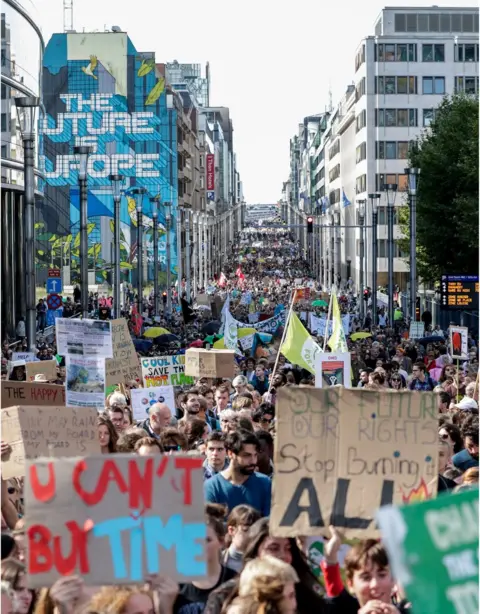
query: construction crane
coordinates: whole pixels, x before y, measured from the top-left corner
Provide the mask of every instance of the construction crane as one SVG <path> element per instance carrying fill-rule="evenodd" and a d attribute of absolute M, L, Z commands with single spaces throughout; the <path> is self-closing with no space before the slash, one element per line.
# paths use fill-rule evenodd
<path fill-rule="evenodd" d="M 73 18 L 73 0 L 63 0 L 63 12 L 64 32 L 74 31 Z"/>

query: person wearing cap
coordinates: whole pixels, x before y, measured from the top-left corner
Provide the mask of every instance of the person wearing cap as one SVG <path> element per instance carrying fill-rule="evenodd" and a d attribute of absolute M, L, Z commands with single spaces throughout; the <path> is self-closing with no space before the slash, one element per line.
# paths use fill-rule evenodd
<path fill-rule="evenodd" d="M 474 399 L 467 396 L 464 396 L 460 402 L 455 405 L 455 408 L 459 410 L 464 411 L 470 412 L 478 414 L 478 404 Z"/>
<path fill-rule="evenodd" d="M 45 374 L 36 374 L 34 377 L 34 382 L 36 383 L 41 382 L 46 383 L 48 382 L 47 378 Z"/>

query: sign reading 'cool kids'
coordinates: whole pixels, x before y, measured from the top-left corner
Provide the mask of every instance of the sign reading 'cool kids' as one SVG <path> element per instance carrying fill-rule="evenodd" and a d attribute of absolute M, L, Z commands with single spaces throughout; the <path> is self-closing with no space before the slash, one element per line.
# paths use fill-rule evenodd
<path fill-rule="evenodd" d="M 75 143 L 93 147 L 93 152 L 89 157 L 87 170 L 90 180 L 94 183 L 97 178 L 101 184 L 112 174 L 121 174 L 127 177 L 148 178 L 160 178 L 160 153 L 134 153 L 130 151 L 112 154 L 107 153 L 108 144 L 119 140 L 119 132 L 123 133 L 129 140 L 137 142 L 161 139 L 156 127 L 161 123 L 160 117 L 152 112 L 127 112 L 126 102 L 123 98 L 111 93 L 95 94 L 85 97 L 80 93 L 65 94 L 59 96 L 66 106 L 66 112 L 57 114 L 56 121 L 49 115 L 41 122 L 40 131 L 52 141 L 62 143 L 70 143 L 73 137 Z M 78 160 L 73 153 L 57 155 L 55 159 L 55 165 L 46 157 L 41 157 L 45 170 L 46 181 L 56 180 L 56 185 L 68 185 L 75 182 L 78 170 Z"/>

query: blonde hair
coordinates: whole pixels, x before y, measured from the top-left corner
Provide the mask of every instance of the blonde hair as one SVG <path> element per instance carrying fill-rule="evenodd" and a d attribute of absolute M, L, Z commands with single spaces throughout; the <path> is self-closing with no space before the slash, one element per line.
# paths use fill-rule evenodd
<path fill-rule="evenodd" d="M 137 587 L 120 586 L 105 586 L 97 593 L 93 596 L 87 607 L 88 611 L 93 612 L 100 612 L 103 614 L 123 614 L 127 606 L 129 599 L 134 595 L 139 594 L 148 596 L 152 601 L 152 607 L 154 606 L 151 592 Z"/>

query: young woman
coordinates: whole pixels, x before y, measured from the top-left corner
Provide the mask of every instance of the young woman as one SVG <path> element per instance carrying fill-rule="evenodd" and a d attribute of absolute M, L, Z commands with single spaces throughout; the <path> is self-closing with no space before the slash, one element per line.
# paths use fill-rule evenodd
<path fill-rule="evenodd" d="M 152 593 L 149 591 L 135 587 L 113 586 L 106 586 L 101 589 L 91 600 L 88 608 L 90 612 L 95 612 L 113 614 L 154 614 L 155 611 Z"/>
<path fill-rule="evenodd" d="M 103 416 L 99 416 L 97 420 L 98 435 L 102 454 L 108 454 L 115 453 L 117 449 L 118 434 L 111 420 Z"/>
<path fill-rule="evenodd" d="M 227 533 L 225 541 L 226 548 L 222 555 L 223 564 L 228 567 L 239 573 L 243 566 L 243 557 L 245 547 L 249 540 L 249 530 L 252 525 L 260 519 L 260 515 L 258 511 L 249 505 L 237 505 L 230 513 L 227 520 Z"/>
<path fill-rule="evenodd" d="M 26 568 L 24 564 L 12 558 L 2 560 L 1 567 L 1 580 L 9 585 L 13 591 L 14 595 L 13 602 L 13 614 L 32 614 L 35 603 L 35 592 L 27 588 L 26 581 Z"/>

